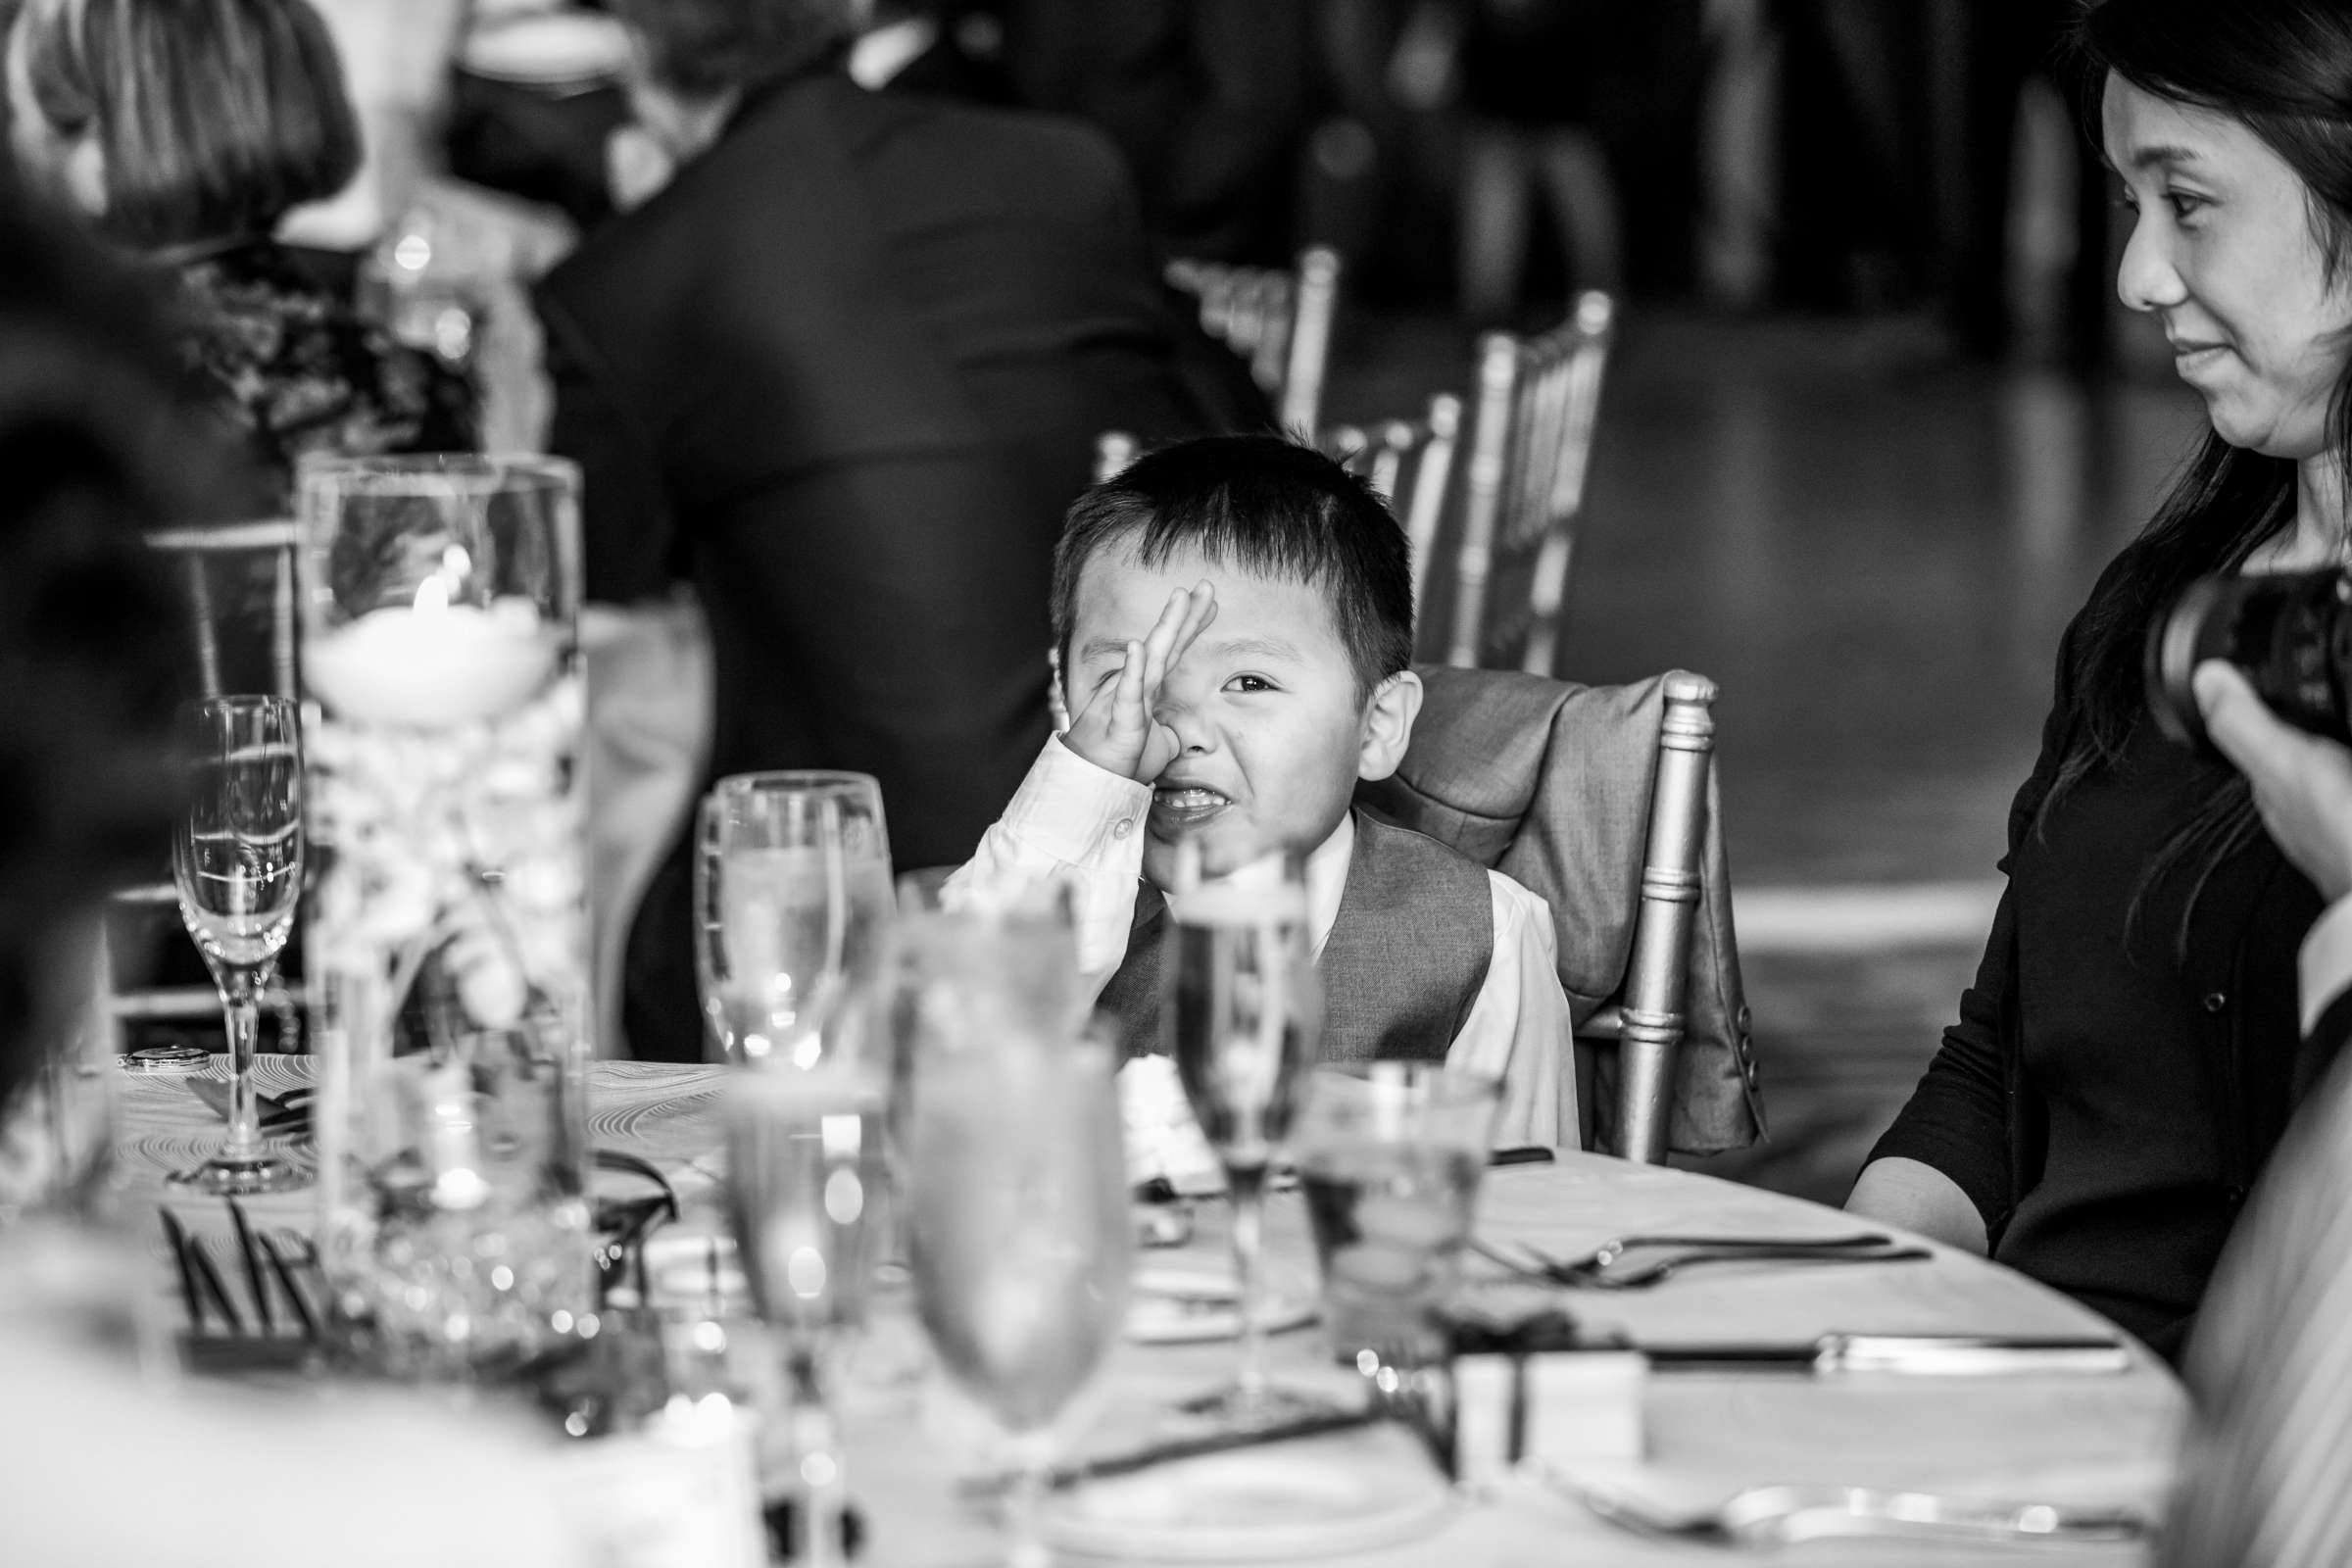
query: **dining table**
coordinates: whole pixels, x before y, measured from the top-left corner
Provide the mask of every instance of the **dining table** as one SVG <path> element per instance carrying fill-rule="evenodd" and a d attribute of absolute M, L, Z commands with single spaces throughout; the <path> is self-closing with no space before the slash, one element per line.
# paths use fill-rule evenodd
<path fill-rule="evenodd" d="M 2111 1337 L 2121 1348 L 2111 1366 L 1952 1376 L 1894 1371 L 1649 1366 L 1629 1394 L 1633 1447 L 1593 1458 L 1590 1473 L 1657 1503 L 1704 1506 L 1762 1484 L 1810 1484 L 2132 1510 L 2160 1519 L 2187 1408 L 2182 1388 L 2162 1360 L 2079 1303 L 1984 1257 L 1894 1232 L 1929 1255 L 1896 1261 L 1803 1266 L 1770 1260 L 1694 1268 L 1645 1291 L 1551 1290 L 1509 1279 L 1482 1258 L 1466 1262 L 1464 1292 L 1531 1295 L 1571 1315 L 1581 1330 L 1654 1350 L 1735 1342 L 1804 1345 L 1826 1335 Z M 1608 1521 L 1537 1467 L 1523 1465 L 1477 1486 L 1446 1486 L 1421 1445 L 1375 1426 L 1175 1462 L 1058 1490 L 1047 1510 L 1049 1532 L 1070 1560 L 1192 1561 L 1308 1556 L 1345 1565 L 1721 1563 L 1745 1553 L 1713 1540 L 1644 1534 Z M 1002 1461 L 941 1377 L 885 1355 L 864 1366 L 854 1350 L 840 1398 L 849 1492 L 864 1523 L 863 1563 L 946 1568 L 1002 1560 L 1003 1532 L 978 1478 Z M 1561 1151 L 1483 1173 L 1474 1234 L 1496 1250 L 1571 1257 L 1636 1233 L 1825 1239 L 1857 1229 L 1849 1215 L 1690 1170 Z M 680 1193 L 683 1228 L 723 1232 L 717 1109 L 731 1068 L 600 1060 L 589 1068 L 591 1138 L 654 1162 Z M 1122 1342 L 1058 1431 L 1065 1459 L 1115 1452 L 1165 1427 L 1170 1411 L 1232 1375 L 1233 1338 L 1177 1333 Z M 119 1108 L 121 1167 L 128 1190 L 203 1224 L 219 1201 L 177 1193 L 165 1178 L 200 1158 L 222 1122 L 182 1077 L 125 1074 Z M 1782 1564 L 2133 1562 L 2146 1543 L 1948 1543 L 1867 1537 L 1804 1542 L 1769 1553 Z M 1229 1278 L 1226 1203 L 1210 1195 L 1192 1200 L 1189 1240 L 1136 1252 L 1140 1302 L 1155 1281 Z M 1304 1206 L 1297 1192 L 1276 1192 L 1266 1213 L 1267 1286 L 1279 1300 L 1312 1303 L 1317 1274 Z M 1275 1383 L 1320 1397 L 1366 1392 L 1310 1318 L 1266 1341 Z M 1223 1467 L 1207 1495 L 1230 1504 L 1239 1465 L 1276 1524 L 1224 1531 L 1188 1510 L 1187 1467 Z M 1328 1533 L 1278 1529 L 1284 1488 L 1303 1488 L 1324 1510 L 1354 1487 L 1366 1518 Z M 272 1096 L 314 1081 L 314 1057 L 262 1056 L 258 1087 Z M 246 1200 L 257 1221 L 307 1229 L 312 1200 L 296 1192 Z M 884 1293 L 878 1312 L 910 1313 L 911 1292 Z M 312 1152 L 297 1137 L 283 1151 L 299 1162 Z"/>

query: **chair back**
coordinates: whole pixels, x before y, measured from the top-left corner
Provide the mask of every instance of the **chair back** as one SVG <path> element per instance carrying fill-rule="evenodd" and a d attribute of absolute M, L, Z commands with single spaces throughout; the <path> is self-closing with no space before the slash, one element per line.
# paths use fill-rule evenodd
<path fill-rule="evenodd" d="M 189 596 L 199 689 L 210 698 L 232 690 L 259 691 L 289 698 L 297 697 L 295 567 L 298 528 L 292 520 L 270 520 L 212 527 L 185 527 L 150 532 L 148 546 L 170 559 Z"/>
<path fill-rule="evenodd" d="M 1453 479 L 1461 416 L 1461 399 L 1443 392 L 1433 397 L 1422 419 L 1392 419 L 1368 428 L 1343 426 L 1332 431 L 1325 447 L 1347 467 L 1367 479 L 1402 524 L 1410 545 L 1417 623 L 1423 612 L 1423 594 L 1430 577 L 1430 562 Z"/>
<path fill-rule="evenodd" d="M 1258 385 L 1275 400 L 1281 426 L 1300 440 L 1315 440 L 1339 297 L 1342 261 L 1336 249 L 1319 245 L 1300 252 L 1295 271 L 1235 266 L 1181 259 L 1170 263 L 1165 273 L 1168 283 L 1197 300 L 1202 329 L 1247 361 Z"/>
<path fill-rule="evenodd" d="M 1480 340 L 1474 416 L 1452 560 L 1450 606 L 1443 643 L 1445 662 L 1463 667 L 1515 668 L 1548 676 L 1555 659 L 1614 318 L 1614 302 L 1603 292 L 1582 294 L 1568 323 L 1532 340 L 1494 332 Z"/>
<path fill-rule="evenodd" d="M 292 520 L 273 519 L 236 524 L 183 527 L 149 532 L 146 543 L 166 559 L 188 595 L 197 686 L 204 697 L 255 691 L 290 698 L 299 697 L 296 651 L 295 553 L 300 530 Z M 210 985 L 122 989 L 110 955 L 101 958 L 100 977 L 108 992 L 112 1016 L 121 1021 L 214 1017 L 220 1004 Z M 168 879 L 119 891 L 112 899 L 114 924 L 138 923 L 143 937 L 159 924 L 176 928 L 176 891 Z M 282 1050 L 298 1050 L 299 1023 L 292 991 L 285 983 L 272 983 L 262 996 L 262 1006 L 277 1016 Z"/>
<path fill-rule="evenodd" d="M 1761 1134 L 1762 1109 L 1731 919 L 1729 877 L 1712 759 L 1712 681 L 1680 671 L 1626 686 L 1583 687 L 1518 673 L 1421 666 L 1427 697 L 1405 759 L 1395 777 L 1359 789 L 1358 801 L 1385 817 L 1437 839 L 1545 898 L 1554 915 L 1559 975 L 1576 1025 L 1575 1071 L 1585 1143 L 1640 1161 L 1744 1147 Z"/>

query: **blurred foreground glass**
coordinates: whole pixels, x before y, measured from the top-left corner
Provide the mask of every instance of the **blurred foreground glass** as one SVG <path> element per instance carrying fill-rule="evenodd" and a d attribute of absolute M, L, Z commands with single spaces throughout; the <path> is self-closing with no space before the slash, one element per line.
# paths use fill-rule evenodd
<path fill-rule="evenodd" d="M 182 919 L 216 981 L 221 999 L 228 1047 L 229 1123 L 219 1151 L 193 1169 L 172 1178 L 213 1196 L 274 1193 L 309 1185 L 308 1173 L 271 1152 L 261 1134 L 251 1073 L 258 1030 L 258 998 L 272 976 L 298 908 L 304 863 L 303 759 L 298 709 L 288 699 L 239 696 L 204 700 L 184 714 L 182 740 L 189 797 L 172 841 L 172 870 Z"/>
<path fill-rule="evenodd" d="M 1096 1372 L 1124 1320 L 1129 1288 L 1131 1227 L 1114 1074 L 1117 1054 L 1103 1036 L 1042 1038 L 1016 1033 L 973 1038 L 920 1056 L 912 1079 L 907 1152 L 910 1164 L 908 1234 L 920 1317 L 949 1378 L 1010 1437 L 1019 1473 L 1006 1502 L 1011 1563 L 1024 1566 L 1047 1561 L 1035 1519 L 1054 1446 L 1050 1426 Z"/>
<path fill-rule="evenodd" d="M 882 978 L 892 905 L 888 842 L 879 786 L 868 774 L 787 770 L 721 778 L 705 799 L 699 819 L 694 893 L 698 985 L 708 1026 L 707 1042 L 721 1059 L 742 1064 L 774 1062 L 808 1070 L 826 1064 L 828 1055 L 854 1061 L 863 1045 L 854 1035 L 854 999 L 870 996 Z"/>
<path fill-rule="evenodd" d="M 1162 1029 L 1195 1117 L 1224 1169 L 1232 1204 L 1232 1237 L 1240 1328 L 1239 1363 L 1234 1383 L 1189 1407 L 1246 1426 L 1277 1420 L 1313 1401 L 1269 1386 L 1264 1373 L 1260 1264 L 1264 1189 L 1271 1165 L 1284 1149 L 1302 1077 L 1317 1053 L 1323 1020 L 1320 985 L 1314 969 L 1302 861 L 1295 854 L 1270 858 L 1211 883 L 1199 880 L 1197 840 L 1180 845 L 1177 883 L 1166 937 Z"/>
<path fill-rule="evenodd" d="M 1385 1365 L 1418 1366 L 1432 1357 L 1433 1313 L 1454 1290 L 1500 1101 L 1499 1082 L 1432 1063 L 1382 1061 L 1325 1066 L 1314 1072 L 1294 1139 L 1323 1280 L 1325 1328 L 1336 1357 L 1354 1362 L 1368 1349 Z"/>
<path fill-rule="evenodd" d="M 576 631 L 580 593 L 576 468 L 557 459 L 443 457 L 304 460 L 298 471 L 304 684 L 324 710 L 308 740 L 316 873 L 308 909 L 305 950 L 322 1076 L 317 1108 L 324 1255 L 346 1327 L 371 1329 L 378 1359 L 390 1370 L 445 1375 L 505 1365 L 578 1330 L 592 1309 L 584 1066 L 591 1055 L 580 748 L 584 706 Z"/>
<path fill-rule="evenodd" d="M 840 1335 L 863 1322 L 870 1277 L 869 1220 L 880 1175 L 882 1098 L 878 1088 L 844 1075 L 759 1070 L 735 1075 L 725 1090 L 728 1216 L 754 1302 L 785 1352 L 793 1458 L 803 1499 L 793 1558 L 800 1563 L 828 1564 L 847 1560 L 842 1531 L 846 1492 L 832 1400 L 833 1364 Z"/>

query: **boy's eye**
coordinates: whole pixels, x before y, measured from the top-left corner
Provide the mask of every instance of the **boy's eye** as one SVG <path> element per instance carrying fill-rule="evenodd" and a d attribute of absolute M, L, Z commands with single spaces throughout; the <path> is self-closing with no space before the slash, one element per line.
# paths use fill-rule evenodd
<path fill-rule="evenodd" d="M 1258 693 L 1271 692 L 1279 690 L 1272 682 L 1261 676 L 1252 674 L 1243 674 L 1232 677 L 1226 684 L 1226 690 L 1243 693 Z"/>
<path fill-rule="evenodd" d="M 2202 196 L 2182 191 L 2174 190 L 2165 192 L 2165 199 L 2172 207 L 2176 220 L 2184 221 L 2209 203 Z"/>

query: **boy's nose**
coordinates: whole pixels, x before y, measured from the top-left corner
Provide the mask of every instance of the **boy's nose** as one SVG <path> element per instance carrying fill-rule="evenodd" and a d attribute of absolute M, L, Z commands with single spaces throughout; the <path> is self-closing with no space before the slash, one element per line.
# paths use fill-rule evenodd
<path fill-rule="evenodd" d="M 1213 734 L 1198 705 L 1186 695 L 1176 681 L 1164 683 L 1152 710 L 1154 721 L 1169 728 L 1176 736 L 1182 751 L 1187 754 L 1205 753 L 1213 747 Z"/>

